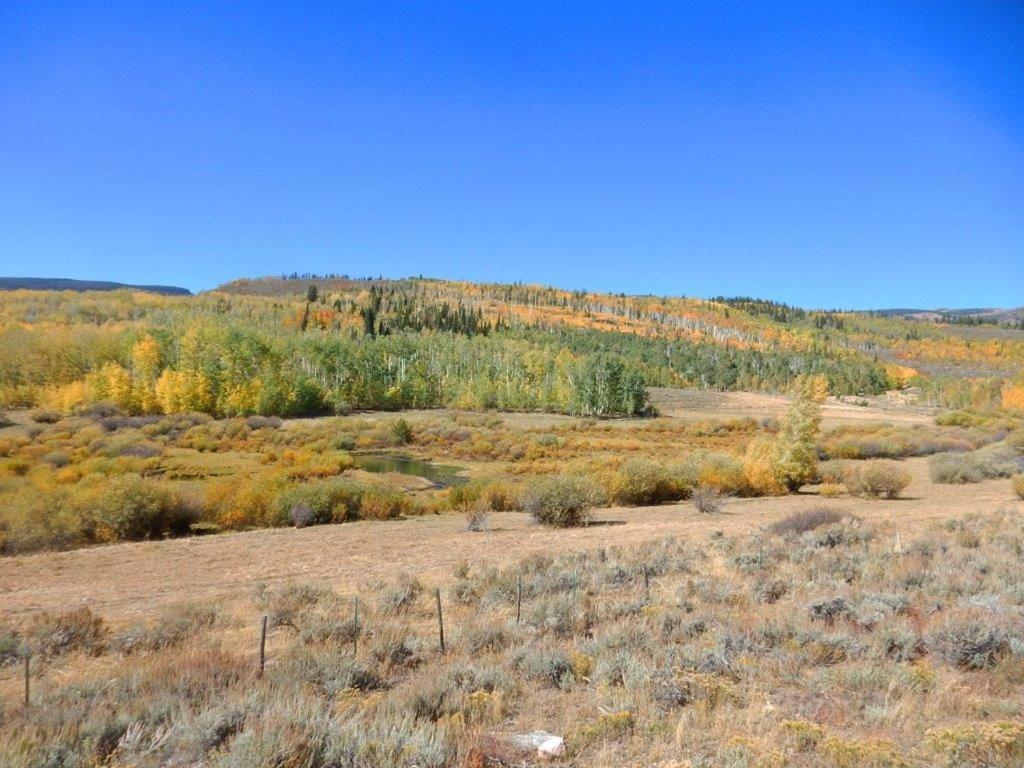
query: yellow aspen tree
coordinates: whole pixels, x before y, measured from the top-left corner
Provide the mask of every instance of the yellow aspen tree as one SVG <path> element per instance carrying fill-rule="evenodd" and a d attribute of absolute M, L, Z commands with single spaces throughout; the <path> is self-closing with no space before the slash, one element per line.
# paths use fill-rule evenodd
<path fill-rule="evenodd" d="M 158 343 L 148 335 L 133 346 L 132 355 L 134 398 L 143 412 L 152 412 L 158 410 L 159 406 L 155 391 L 155 384 L 159 373 L 160 363 L 160 349 Z"/>

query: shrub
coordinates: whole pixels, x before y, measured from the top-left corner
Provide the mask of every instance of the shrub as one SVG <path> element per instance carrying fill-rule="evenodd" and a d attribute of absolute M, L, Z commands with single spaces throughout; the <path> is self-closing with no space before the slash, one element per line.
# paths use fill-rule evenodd
<path fill-rule="evenodd" d="M 179 645 L 200 632 L 213 626 L 219 615 L 218 609 L 213 605 L 195 602 L 176 605 L 169 608 L 154 623 L 137 625 L 121 631 L 111 640 L 111 645 L 123 653 L 132 653 L 142 651 L 152 651 Z"/>
<path fill-rule="evenodd" d="M 466 511 L 466 530 L 473 532 L 481 532 L 489 530 L 489 518 L 487 512 L 481 509 L 471 509 Z"/>
<path fill-rule="evenodd" d="M 407 445 L 413 441 L 413 432 L 410 424 L 405 418 L 400 418 L 391 423 L 390 428 L 390 432 L 393 442 L 398 445 Z"/>
<path fill-rule="evenodd" d="M 911 475 L 894 462 L 883 460 L 874 460 L 852 465 L 847 470 L 844 482 L 848 492 L 855 496 L 867 498 L 882 498 L 893 499 L 898 497 L 902 491 L 911 481 Z"/>
<path fill-rule="evenodd" d="M 1010 768 L 1024 763 L 1024 723 L 1005 720 L 999 722 L 960 725 L 952 728 L 931 730 L 926 735 L 926 745 L 942 759 L 945 768 L 961 768 L 967 766 L 983 766 L 987 768 Z"/>
<path fill-rule="evenodd" d="M 823 526 L 841 522 L 844 516 L 837 511 L 826 507 L 819 507 L 793 513 L 767 527 L 772 534 L 783 536 L 788 534 L 799 535 Z"/>
<path fill-rule="evenodd" d="M 562 475 L 534 481 L 527 489 L 522 498 L 522 507 L 538 522 L 555 527 L 571 527 L 587 524 L 590 509 L 602 500 L 603 496 L 600 491 L 592 482 L 580 477 Z"/>
<path fill-rule="evenodd" d="M 14 662 L 22 656 L 24 648 L 22 640 L 17 631 L 10 627 L 5 625 L 0 625 L 0 667 Z"/>
<path fill-rule="evenodd" d="M 100 496 L 92 512 L 97 538 L 102 541 L 156 538 L 166 535 L 182 535 L 188 532 L 190 524 L 198 519 L 197 510 L 175 493 L 156 482 L 134 474 L 128 474 L 111 479 L 107 487 Z"/>
<path fill-rule="evenodd" d="M 75 650 L 90 652 L 97 652 L 101 650 L 107 630 L 104 621 L 89 609 L 85 607 L 65 612 L 43 614 L 35 618 L 26 631 L 26 639 L 33 652 L 46 656 L 59 656 Z"/>
<path fill-rule="evenodd" d="M 313 520 L 314 514 L 311 508 L 304 504 L 300 503 L 293 506 L 289 513 L 289 517 L 295 528 L 302 528 L 308 526 Z"/>
<path fill-rule="evenodd" d="M 609 495 L 614 502 L 625 505 L 649 505 L 684 498 L 691 489 L 677 477 L 673 477 L 667 468 L 649 459 L 641 457 L 633 457 L 626 460 L 612 476 L 610 480 Z"/>
<path fill-rule="evenodd" d="M 264 587 L 258 591 L 257 602 L 268 617 L 268 622 L 271 627 L 282 626 L 298 627 L 303 617 L 320 603 L 330 603 L 336 599 L 335 593 L 328 589 L 315 584 L 290 582 L 271 589 Z"/>
<path fill-rule="evenodd" d="M 688 463 L 691 467 L 696 465 L 693 482 L 694 487 L 699 485 L 713 487 L 724 493 L 743 495 L 749 494 L 751 489 L 746 477 L 743 462 L 731 455 L 720 453 L 696 453 L 688 459 Z"/>
<path fill-rule="evenodd" d="M 932 480 L 937 483 L 954 484 L 973 483 L 992 478 L 1007 477 L 1021 471 L 1024 467 L 1017 450 L 1005 441 L 966 453 L 942 453 L 932 456 L 929 460 L 929 467 Z"/>
<path fill-rule="evenodd" d="M 297 526 L 331 523 L 354 519 L 358 516 L 365 491 L 363 485 L 341 478 L 333 478 L 328 480 L 306 482 L 288 486 L 281 490 L 275 501 L 274 522 L 281 525 L 291 523 Z M 294 514 L 298 509 L 301 522 L 297 522 Z"/>
<path fill-rule="evenodd" d="M 721 494 L 717 488 L 709 486 L 699 486 L 692 492 L 692 503 L 698 512 L 706 514 L 716 514 L 722 511 L 722 505 Z"/>
<path fill-rule="evenodd" d="M 844 490 L 844 485 L 828 483 L 819 486 L 818 492 L 821 497 L 831 499 L 840 497 Z"/>
<path fill-rule="evenodd" d="M 991 618 L 976 613 L 958 612 L 944 617 L 925 637 L 926 647 L 950 665 L 967 669 L 980 669 L 994 664 L 1009 647 L 1009 638 L 1004 630 L 994 624 Z"/>
<path fill-rule="evenodd" d="M 281 427 L 282 421 L 279 417 L 254 415 L 246 418 L 245 423 L 251 430 L 266 429 L 277 429 Z"/>
<path fill-rule="evenodd" d="M 411 508 L 411 503 L 408 497 L 404 492 L 382 486 L 373 486 L 365 490 L 362 495 L 359 508 L 359 516 L 364 519 L 383 520 L 395 519 L 408 512 Z"/>
<path fill-rule="evenodd" d="M 1019 498 L 1024 499 L 1024 474 L 1014 476 L 1012 483 L 1013 490 Z"/>
<path fill-rule="evenodd" d="M 850 463 L 844 460 L 829 460 L 818 463 L 817 478 L 820 483 L 825 484 L 842 484 L 849 467 Z"/>
<path fill-rule="evenodd" d="M 786 487 L 779 478 L 777 447 L 776 442 L 767 437 L 761 436 L 754 439 L 749 445 L 744 458 L 744 474 L 747 481 L 755 493 L 759 495 L 780 495 L 786 493 Z"/>
<path fill-rule="evenodd" d="M 517 509 L 519 505 L 518 501 L 511 487 L 505 482 L 498 480 L 494 480 L 487 484 L 483 489 L 481 495 L 481 499 L 485 506 L 493 511 L 509 511 Z"/>
<path fill-rule="evenodd" d="M 52 410 L 36 410 L 31 415 L 32 420 L 37 423 L 53 424 L 61 420 L 62 416 L 59 412 Z"/>
<path fill-rule="evenodd" d="M 270 474 L 263 474 L 248 478 L 246 482 L 231 480 L 209 484 L 205 495 L 207 512 L 221 526 L 231 529 L 241 529 L 258 526 L 286 524 L 287 518 L 283 515 L 276 503 L 285 481 L 282 477 Z"/>

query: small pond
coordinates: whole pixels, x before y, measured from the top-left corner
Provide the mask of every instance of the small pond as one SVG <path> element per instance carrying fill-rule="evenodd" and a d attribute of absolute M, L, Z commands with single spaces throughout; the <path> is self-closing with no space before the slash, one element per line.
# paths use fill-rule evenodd
<path fill-rule="evenodd" d="M 377 473 L 385 473 L 392 472 L 415 476 L 424 478 L 443 488 L 465 483 L 467 479 L 457 474 L 463 468 L 450 465 L 436 464 L 406 457 L 387 455 L 361 454 L 353 456 L 355 466 L 365 471 Z"/>

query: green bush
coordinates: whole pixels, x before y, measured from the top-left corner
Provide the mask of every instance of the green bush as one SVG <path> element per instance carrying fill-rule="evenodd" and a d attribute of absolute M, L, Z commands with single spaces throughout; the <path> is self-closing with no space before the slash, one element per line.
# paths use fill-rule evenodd
<path fill-rule="evenodd" d="M 398 445 L 407 445 L 413 441 L 413 431 L 409 422 L 405 418 L 400 418 L 391 423 L 390 428 L 390 432 L 393 442 Z"/>
<path fill-rule="evenodd" d="M 647 505 L 686 498 L 694 486 L 685 477 L 683 473 L 674 473 L 667 467 L 644 457 L 634 457 L 626 460 L 610 478 L 609 487 L 609 495 L 614 502 L 625 505 Z"/>
<path fill-rule="evenodd" d="M 911 481 L 911 475 L 900 467 L 896 462 L 883 460 L 871 460 L 873 461 L 851 463 L 844 477 L 844 482 L 848 491 L 851 495 L 867 498 L 882 498 L 893 499 L 898 497 L 902 491 Z"/>
<path fill-rule="evenodd" d="M 522 499 L 522 507 L 538 522 L 555 527 L 571 527 L 583 525 L 589 520 L 589 510 L 603 500 L 603 493 L 594 483 L 586 479 L 574 476 L 562 475 L 534 481 L 526 490 Z"/>
<path fill-rule="evenodd" d="M 99 540 L 135 540 L 187 533 L 190 525 L 198 519 L 198 511 L 178 495 L 158 483 L 135 474 L 126 474 L 112 479 L 97 501 L 91 515 Z"/>
<path fill-rule="evenodd" d="M 275 502 L 275 525 L 285 525 L 296 522 L 293 518 L 292 511 L 305 507 L 311 514 L 308 520 L 304 520 L 304 525 L 335 523 L 357 518 L 365 491 L 365 487 L 358 483 L 341 478 L 333 478 L 327 480 L 302 483 L 288 486 L 279 493 Z"/>

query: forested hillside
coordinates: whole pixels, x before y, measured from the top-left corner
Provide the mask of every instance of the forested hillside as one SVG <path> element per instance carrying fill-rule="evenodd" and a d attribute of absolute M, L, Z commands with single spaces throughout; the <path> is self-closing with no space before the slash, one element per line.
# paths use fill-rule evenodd
<path fill-rule="evenodd" d="M 694 386 L 719 389 L 783 391 L 801 374 L 824 375 L 833 394 L 870 394 L 915 383 L 928 399 L 950 405 L 983 404 L 1019 396 L 1012 383 L 1024 364 L 1024 333 L 1004 328 L 957 326 L 838 312 L 807 311 L 752 299 L 703 300 L 598 294 L 524 285 L 479 284 L 421 279 L 395 280 L 297 276 L 236 281 L 192 298 L 124 291 L 104 293 L 14 292 L 0 295 L 0 403 L 8 407 L 40 406 L 65 412 L 106 401 L 132 413 L 199 411 L 218 415 L 267 414 L 293 416 L 367 409 L 454 407 L 470 409 L 537 410 L 600 416 L 642 413 L 646 407 L 645 386 Z"/>

